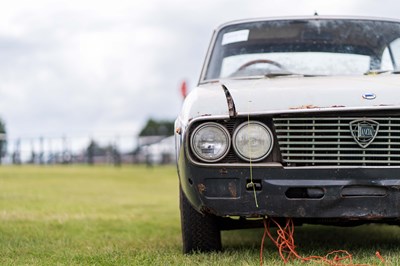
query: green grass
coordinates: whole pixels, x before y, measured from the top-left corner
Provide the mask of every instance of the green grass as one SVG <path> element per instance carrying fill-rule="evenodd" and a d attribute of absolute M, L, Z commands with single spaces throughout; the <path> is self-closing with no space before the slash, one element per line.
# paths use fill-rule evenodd
<path fill-rule="evenodd" d="M 174 166 L 147 168 L 143 166 L 125 166 L 121 168 L 78 166 L 37 167 L 29 166 L 1 166 L 0 171 L 0 265 L 258 265 L 260 243 L 263 231 L 261 229 L 223 232 L 224 253 L 182 255 L 178 201 L 178 182 Z M 345 249 L 354 255 L 354 263 L 364 263 L 379 265 L 380 261 L 374 256 L 377 249 L 394 266 L 400 259 L 400 228 L 393 226 L 370 225 L 353 228 L 342 228 L 322 226 L 305 226 L 296 228 L 296 242 L 299 253 L 304 256 L 315 255 L 323 255 L 332 250 Z M 265 265 L 283 265 L 274 247 L 268 240 L 264 252 Z M 292 262 L 292 265 L 305 265 L 300 262 Z"/>

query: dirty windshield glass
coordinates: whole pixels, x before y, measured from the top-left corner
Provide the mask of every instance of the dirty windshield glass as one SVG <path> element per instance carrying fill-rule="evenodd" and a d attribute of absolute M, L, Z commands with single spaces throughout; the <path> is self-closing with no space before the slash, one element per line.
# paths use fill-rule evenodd
<path fill-rule="evenodd" d="M 314 19 L 282 20 L 249 22 L 227 26 L 221 29 L 217 34 L 209 62 L 206 62 L 204 80 L 231 77 L 263 76 L 273 74 L 336 75 L 362 75 L 372 71 L 399 71 L 400 57 L 400 23 L 385 21 L 380 21 L 357 19 Z"/>

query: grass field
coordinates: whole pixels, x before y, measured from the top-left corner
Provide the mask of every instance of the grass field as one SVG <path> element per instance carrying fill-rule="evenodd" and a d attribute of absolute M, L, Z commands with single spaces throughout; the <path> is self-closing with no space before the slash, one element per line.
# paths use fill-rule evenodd
<path fill-rule="evenodd" d="M 149 168 L 138 166 L 125 166 L 121 168 L 78 166 L 35 167 L 31 166 L 1 166 L 0 171 L 0 265 L 259 265 L 259 247 L 263 231 L 259 229 L 227 232 L 223 232 L 224 253 L 181 255 L 180 225 L 178 203 L 178 183 L 174 166 Z M 372 225 L 353 228 L 342 228 L 322 226 L 305 226 L 297 228 L 295 235 L 299 253 L 304 256 L 315 255 L 323 255 L 332 250 L 345 249 L 354 255 L 354 263 L 381 265 L 380 260 L 374 256 L 377 249 L 391 265 L 400 265 L 400 228 L 393 226 Z M 264 265 L 282 265 L 276 250 L 268 240 L 264 253 Z M 293 262 L 292 265 L 305 265 L 300 262 Z"/>

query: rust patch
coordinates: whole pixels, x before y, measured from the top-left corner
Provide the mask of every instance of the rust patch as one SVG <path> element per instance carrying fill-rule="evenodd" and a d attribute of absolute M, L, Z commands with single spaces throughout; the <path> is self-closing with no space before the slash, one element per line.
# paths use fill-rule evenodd
<path fill-rule="evenodd" d="M 371 215 L 367 215 L 365 218 L 368 220 L 380 220 L 385 217 L 384 215 L 380 214 L 369 214 Z"/>
<path fill-rule="evenodd" d="M 305 217 L 306 215 L 306 211 L 304 207 L 299 207 L 297 210 L 297 214 L 301 217 Z"/>
<path fill-rule="evenodd" d="M 228 174 L 228 170 L 225 168 L 223 168 L 219 170 L 219 172 L 221 175 Z"/>
<path fill-rule="evenodd" d="M 203 194 L 206 190 L 206 186 L 203 184 L 201 183 L 197 185 L 198 190 L 200 194 Z"/>
<path fill-rule="evenodd" d="M 200 209 L 200 211 L 204 214 L 212 214 L 214 215 L 218 213 L 213 209 L 206 206 L 202 206 Z"/>
<path fill-rule="evenodd" d="M 294 107 L 289 108 L 293 110 L 302 109 L 313 109 L 322 108 L 317 106 L 311 105 L 301 105 L 303 106 L 295 107 Z"/>
<path fill-rule="evenodd" d="M 232 197 L 235 198 L 237 197 L 237 191 L 236 184 L 233 182 L 229 182 L 228 187 L 228 189 Z"/>
<path fill-rule="evenodd" d="M 330 107 L 324 107 L 316 106 L 311 104 L 309 105 L 303 105 L 298 107 L 294 107 L 288 108 L 292 110 L 307 109 L 315 109 L 332 108 L 342 108 L 347 106 L 341 105 L 333 105 Z"/>
<path fill-rule="evenodd" d="M 182 132 L 181 127 L 177 128 L 175 132 L 180 135 Z"/>

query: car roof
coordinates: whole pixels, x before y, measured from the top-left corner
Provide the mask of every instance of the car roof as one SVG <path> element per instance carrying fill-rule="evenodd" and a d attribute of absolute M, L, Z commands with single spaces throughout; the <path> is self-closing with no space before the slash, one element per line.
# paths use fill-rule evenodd
<path fill-rule="evenodd" d="M 358 16 L 328 16 L 326 15 L 322 16 L 316 15 L 312 15 L 314 16 L 294 16 L 272 17 L 256 18 L 235 20 L 224 23 L 217 27 L 216 30 L 217 31 L 228 26 L 234 25 L 251 22 L 273 21 L 286 20 L 336 20 L 334 19 L 341 20 L 361 20 L 376 21 L 380 21 L 393 22 L 400 23 L 400 19 L 388 18 L 380 17 Z"/>

